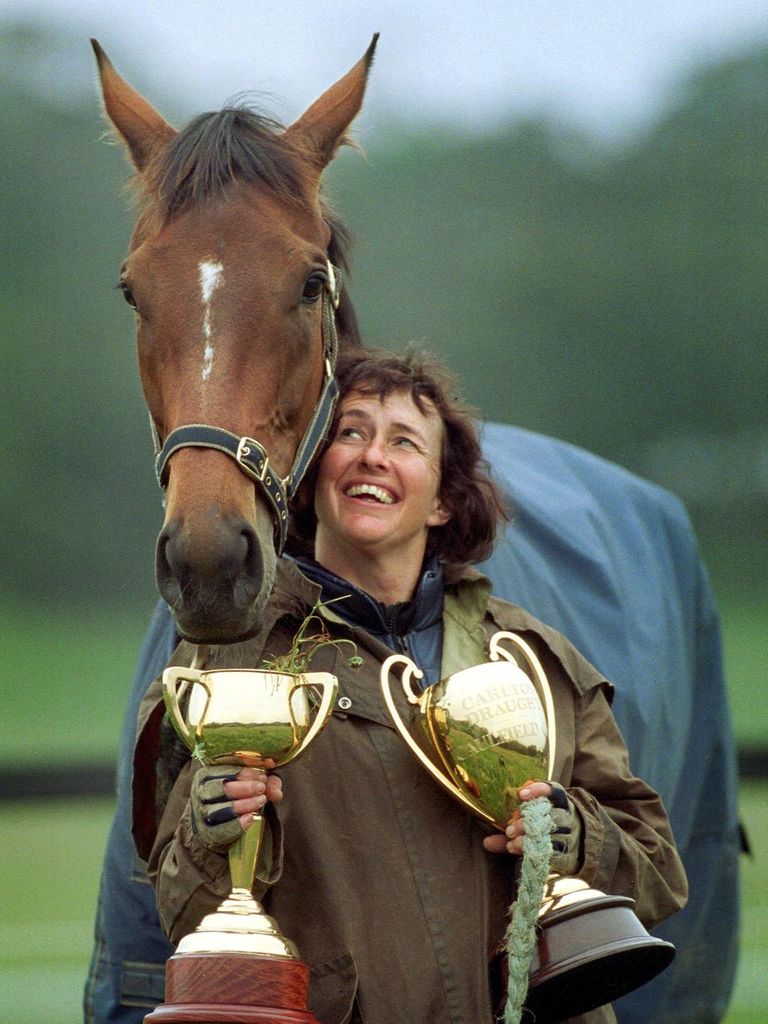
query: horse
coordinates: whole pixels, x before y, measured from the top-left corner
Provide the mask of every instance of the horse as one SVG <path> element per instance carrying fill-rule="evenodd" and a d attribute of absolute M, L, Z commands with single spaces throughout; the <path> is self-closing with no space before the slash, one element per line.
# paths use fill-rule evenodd
<path fill-rule="evenodd" d="M 334 372 L 338 349 L 361 344 L 354 309 L 340 282 L 347 265 L 347 232 L 322 199 L 322 178 L 360 109 L 377 42 L 376 34 L 361 59 L 287 128 L 241 105 L 202 115 L 178 132 L 116 70 L 97 40 L 93 41 L 106 115 L 135 168 L 133 183 L 141 204 L 118 285 L 135 314 L 140 377 L 155 440 L 157 477 L 166 491 L 164 520 L 156 545 L 156 582 L 184 637 L 198 643 L 224 643 L 248 638 L 258 627 L 287 535 L 290 503 L 331 421 L 336 395 Z"/>

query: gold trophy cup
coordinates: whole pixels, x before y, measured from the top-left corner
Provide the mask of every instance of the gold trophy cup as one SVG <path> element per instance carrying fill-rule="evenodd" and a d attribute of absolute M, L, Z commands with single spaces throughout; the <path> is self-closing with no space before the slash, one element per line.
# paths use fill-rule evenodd
<path fill-rule="evenodd" d="M 386 705 L 402 738 L 438 783 L 480 818 L 502 831 L 520 804 L 516 791 L 528 781 L 552 779 L 556 749 L 556 728 L 554 706 L 548 680 L 532 648 L 517 634 L 499 631 L 490 639 L 490 662 L 462 670 L 421 692 L 415 683 L 423 674 L 405 655 L 392 655 L 382 665 L 380 679 Z M 530 969 L 526 1007 L 541 1024 L 573 1017 L 610 1002 L 650 980 L 673 960 L 674 945 L 649 935 L 633 912 L 634 901 L 627 897 L 606 895 L 577 879 L 551 874 L 546 882 L 538 915 L 536 947 Z M 392 697 L 388 678 L 395 666 L 402 666 L 402 691 L 415 710 L 410 726 L 403 721 Z M 500 645 L 502 641 L 511 644 L 518 658 Z"/>
<path fill-rule="evenodd" d="M 291 1024 L 313 1024 L 317 1020 L 306 1009 L 308 970 L 291 941 L 280 934 L 274 919 L 266 915 L 252 893 L 264 822 L 257 813 L 252 824 L 228 850 L 232 890 L 215 912 L 206 916 L 196 930 L 183 938 L 168 963 L 166 979 L 166 1002 L 144 1019 L 151 1024 L 192 1021 Z M 309 672 L 298 675 L 284 672 L 236 669 L 205 670 L 172 667 L 163 672 L 163 693 L 168 714 L 178 734 L 201 764 L 232 764 L 270 770 L 289 763 L 305 751 L 328 721 L 337 695 L 337 677 L 325 672 Z"/>

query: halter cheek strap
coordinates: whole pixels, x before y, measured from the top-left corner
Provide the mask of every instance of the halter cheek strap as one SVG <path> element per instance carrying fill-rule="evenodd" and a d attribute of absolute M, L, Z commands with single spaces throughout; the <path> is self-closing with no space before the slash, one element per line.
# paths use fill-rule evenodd
<path fill-rule="evenodd" d="M 324 366 L 324 382 L 311 419 L 297 449 L 288 477 L 282 478 L 272 469 L 266 450 L 258 440 L 246 436 L 240 437 L 222 428 L 201 424 L 182 425 L 171 432 L 161 447 L 156 425 L 151 422 L 156 454 L 155 468 L 160 487 L 166 487 L 169 460 L 176 451 L 186 447 L 199 447 L 217 450 L 233 458 L 243 472 L 260 487 L 272 513 L 275 525 L 275 544 L 278 554 L 282 552 L 287 537 L 288 521 L 288 503 L 294 496 L 331 423 L 338 393 L 335 377 L 338 348 L 335 312 L 339 303 L 341 284 L 339 271 L 328 261 L 326 281 L 322 299 L 321 324 Z"/>

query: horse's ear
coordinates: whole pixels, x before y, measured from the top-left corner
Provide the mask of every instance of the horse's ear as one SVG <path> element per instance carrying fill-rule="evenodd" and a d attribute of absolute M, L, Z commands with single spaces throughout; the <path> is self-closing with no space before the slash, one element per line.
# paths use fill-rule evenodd
<path fill-rule="evenodd" d="M 350 71 L 311 105 L 300 118 L 286 130 L 286 137 L 296 142 L 310 157 L 320 171 L 331 161 L 338 147 L 346 142 L 346 132 L 361 108 L 365 91 L 368 74 L 373 60 L 379 33 L 375 33 L 365 55 Z"/>
<path fill-rule="evenodd" d="M 176 134 L 175 129 L 131 86 L 118 74 L 96 39 L 90 39 L 96 57 L 104 105 L 107 116 L 127 148 L 137 170 L 142 172 L 153 149 L 160 143 L 167 141 Z"/>

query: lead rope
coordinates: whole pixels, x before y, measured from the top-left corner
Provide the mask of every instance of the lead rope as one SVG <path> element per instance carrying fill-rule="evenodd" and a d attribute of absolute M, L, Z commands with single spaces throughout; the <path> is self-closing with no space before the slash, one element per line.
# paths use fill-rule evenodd
<path fill-rule="evenodd" d="M 511 919 L 505 935 L 504 943 L 507 954 L 508 976 L 507 998 L 504 1009 L 503 1024 L 520 1024 L 523 1005 L 527 993 L 530 967 L 536 939 L 536 927 L 545 883 L 550 870 L 550 860 L 552 851 L 551 836 L 554 825 L 551 803 L 546 797 L 539 797 L 522 804 L 520 810 L 525 823 L 526 832 L 523 841 L 523 853 L 517 896 L 510 908 Z"/>

